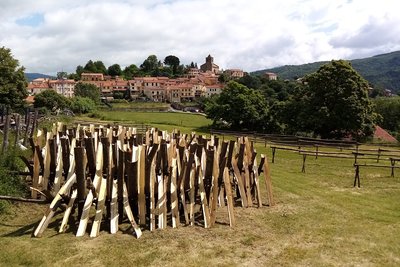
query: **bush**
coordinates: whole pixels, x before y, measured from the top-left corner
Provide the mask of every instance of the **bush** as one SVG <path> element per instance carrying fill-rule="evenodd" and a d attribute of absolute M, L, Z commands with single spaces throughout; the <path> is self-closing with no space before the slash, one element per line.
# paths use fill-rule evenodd
<path fill-rule="evenodd" d="M 14 148 L 10 148 L 8 151 L 0 155 L 0 195 L 24 196 L 27 191 L 27 187 L 22 177 L 16 174 L 10 174 L 10 171 L 15 171 L 22 170 L 24 165 L 21 160 L 17 157 L 23 152 Z M 7 201 L 0 201 L 0 214 L 5 212 L 9 205 Z"/>
<path fill-rule="evenodd" d="M 67 108 L 70 104 L 70 103 L 69 99 L 57 93 L 56 91 L 52 90 L 45 90 L 35 96 L 35 100 L 34 105 L 36 108 L 40 108 L 44 107 L 50 111 L 54 112 L 61 109 Z"/>
<path fill-rule="evenodd" d="M 92 112 L 96 109 L 96 105 L 94 101 L 91 98 L 77 96 L 71 99 L 71 107 L 70 105 L 71 110 L 75 113 L 82 114 L 84 114 Z"/>

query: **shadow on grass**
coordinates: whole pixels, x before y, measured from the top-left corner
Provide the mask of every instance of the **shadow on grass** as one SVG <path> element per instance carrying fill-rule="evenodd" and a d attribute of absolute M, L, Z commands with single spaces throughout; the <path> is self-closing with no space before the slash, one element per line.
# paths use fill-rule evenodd
<path fill-rule="evenodd" d="M 26 236 L 31 236 L 35 228 L 39 223 L 41 221 L 37 221 L 28 225 L 23 226 L 20 228 L 14 231 L 13 231 L 0 236 L 3 237 L 18 237 L 28 235 Z M 15 227 L 15 225 L 11 225 L 2 223 L 0 223 L 0 226 L 13 227 Z"/>
<path fill-rule="evenodd" d="M 11 232 L 7 233 L 6 233 L 0 236 L 1 237 L 14 237 L 29 236 L 33 236 L 33 233 L 36 228 L 39 224 L 41 220 L 41 219 L 35 222 L 24 226 L 15 224 L 16 225 L 10 224 L 0 223 L 0 226 L 11 227 L 21 227 Z M 68 227 L 64 233 L 76 233 L 77 229 L 76 221 L 74 217 L 70 215 L 68 223 Z M 58 218 L 56 219 L 51 221 L 46 229 L 57 229 L 57 231 L 61 224 L 62 218 Z M 59 211 L 53 216 L 56 216 L 61 213 L 63 213 L 63 211 Z M 54 236 L 58 234 L 58 230 L 56 234 L 52 236 Z"/>

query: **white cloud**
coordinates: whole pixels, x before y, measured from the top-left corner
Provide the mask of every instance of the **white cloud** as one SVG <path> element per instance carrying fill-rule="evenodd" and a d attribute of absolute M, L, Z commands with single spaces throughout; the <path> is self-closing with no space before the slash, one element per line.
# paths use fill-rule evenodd
<path fill-rule="evenodd" d="M 84 0 L 78 1 L 61 0 L 57 1 L 49 0 L 3 0 L 0 9 L 0 14 L 3 18 L 0 24 L 0 45 L 11 48 L 14 55 L 26 67 L 28 72 L 54 73 L 62 69 L 69 72 L 74 71 L 77 65 L 83 65 L 90 59 L 103 61 L 106 66 L 117 63 L 123 67 L 132 63 L 140 65 L 148 55 L 155 54 L 161 61 L 166 56 L 172 54 L 178 56 L 183 64 L 188 64 L 192 61 L 202 64 L 208 54 L 213 55 L 215 61 L 222 68 L 240 68 L 249 71 L 287 64 L 299 64 L 322 60 L 368 56 L 400 49 L 400 21 L 396 13 L 396 0 L 369 1 L 357 0 L 320 1 L 312 0 L 265 1 L 261 0 L 195 0 L 99 1 Z M 43 21 L 34 25 L 20 25 L 16 22 L 23 20 L 28 21 L 31 16 L 43 16 Z"/>

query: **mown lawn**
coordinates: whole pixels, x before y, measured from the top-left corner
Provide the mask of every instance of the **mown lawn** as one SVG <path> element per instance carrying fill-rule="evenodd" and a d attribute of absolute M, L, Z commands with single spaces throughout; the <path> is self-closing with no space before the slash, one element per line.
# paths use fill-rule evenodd
<path fill-rule="evenodd" d="M 121 226 L 121 231 L 114 235 L 109 234 L 105 227 L 98 238 L 92 239 L 87 236 L 80 238 L 74 236 L 75 228 L 64 234 L 56 234 L 62 216 L 55 217 L 42 238 L 31 238 L 31 232 L 47 208 L 47 205 L 25 204 L 16 204 L 10 213 L 0 217 L 0 266 L 7 266 L 145 266 L 400 266 L 400 173 L 396 173 L 394 178 L 390 176 L 390 169 L 361 169 L 361 188 L 353 188 L 354 172 L 353 159 L 308 158 L 306 164 L 306 173 L 301 173 L 302 156 L 292 152 L 280 151 L 276 153 L 275 163 L 271 165 L 274 196 L 276 203 L 275 207 L 247 208 L 235 207 L 236 225 L 233 229 L 229 227 L 226 208 L 218 208 L 217 225 L 209 230 L 198 226 L 183 226 L 176 229 L 157 230 L 154 232 L 144 231 L 142 238 L 137 240 L 131 234 L 132 230 L 125 224 Z M 260 144 L 256 146 L 258 153 L 266 153 L 271 157 L 271 150 Z M 265 188 L 262 187 L 263 199 L 266 203 Z"/>
<path fill-rule="evenodd" d="M 99 111 L 98 114 L 102 121 L 115 122 L 126 124 L 134 124 L 138 125 L 142 124 L 149 125 L 152 127 L 156 127 L 163 130 L 171 131 L 175 129 L 178 129 L 186 133 L 190 133 L 194 131 L 201 134 L 205 134 L 209 132 L 208 128 L 212 124 L 212 120 L 208 119 L 203 115 L 190 113 L 176 112 L 141 112 L 119 111 Z M 82 117 L 81 120 L 93 120 L 92 118 Z"/>

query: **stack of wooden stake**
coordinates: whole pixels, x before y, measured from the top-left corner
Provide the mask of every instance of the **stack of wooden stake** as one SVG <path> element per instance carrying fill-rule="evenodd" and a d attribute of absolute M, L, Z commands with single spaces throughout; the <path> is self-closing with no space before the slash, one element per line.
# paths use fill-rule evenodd
<path fill-rule="evenodd" d="M 37 136 L 31 140 L 33 151 L 33 162 L 29 167 L 32 178 L 32 198 L 39 198 L 38 192 L 53 197 L 50 206 L 34 231 L 33 236 L 40 237 L 59 208 L 64 214 L 59 233 L 64 232 L 68 227 L 69 220 L 77 207 L 77 236 L 83 236 L 88 232 L 92 238 L 99 235 L 100 226 L 107 227 L 112 234 L 117 232 L 121 223 L 128 219 L 138 239 L 144 229 L 152 230 L 165 228 L 169 225 L 175 228 L 181 225 L 201 225 L 208 228 L 215 224 L 217 207 L 227 207 L 230 226 L 235 226 L 234 206 L 238 205 L 244 207 L 262 207 L 259 179 L 260 174 L 264 175 L 269 207 L 274 205 L 270 173 L 266 157 L 262 154 L 259 166 L 257 162 L 255 149 L 245 136 L 234 141 L 222 142 L 212 135 L 209 140 L 202 136 L 182 134 L 178 132 L 169 133 L 152 129 L 143 134 L 137 134 L 135 128 L 117 127 L 76 127 L 71 129 L 56 123 L 51 132 L 39 130 Z"/>

